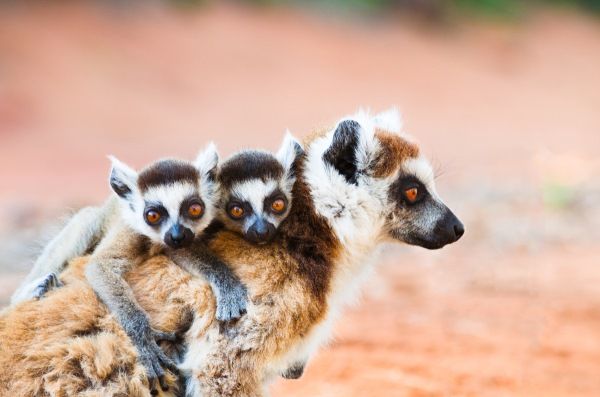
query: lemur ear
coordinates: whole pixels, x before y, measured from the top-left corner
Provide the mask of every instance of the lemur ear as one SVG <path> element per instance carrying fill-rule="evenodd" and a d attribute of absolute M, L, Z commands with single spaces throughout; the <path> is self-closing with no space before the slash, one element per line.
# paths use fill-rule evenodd
<path fill-rule="evenodd" d="M 136 171 L 113 156 L 108 156 L 112 163 L 112 167 L 109 179 L 110 186 L 117 195 L 122 198 L 128 198 L 135 189 L 136 187 L 138 175 Z"/>
<path fill-rule="evenodd" d="M 194 163 L 203 178 L 207 177 L 206 178 L 211 181 L 215 181 L 217 169 L 219 157 L 217 149 L 214 143 L 210 142 L 198 155 Z"/>
<path fill-rule="evenodd" d="M 357 184 L 357 158 L 356 154 L 359 142 L 361 126 L 356 120 L 343 120 L 337 126 L 333 136 L 332 142 L 330 146 L 323 155 L 323 160 L 334 168 L 345 177 L 346 181 L 353 184 Z"/>
<path fill-rule="evenodd" d="M 288 176 L 294 176 L 295 172 L 295 163 L 296 159 L 303 155 L 304 151 L 301 145 L 295 137 L 287 130 L 283 142 L 276 155 L 276 157 L 283 167 L 285 171 Z"/>

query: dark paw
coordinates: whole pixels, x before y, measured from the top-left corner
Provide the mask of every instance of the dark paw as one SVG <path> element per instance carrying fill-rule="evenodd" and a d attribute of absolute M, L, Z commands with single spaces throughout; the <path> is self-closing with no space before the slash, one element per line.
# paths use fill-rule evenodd
<path fill-rule="evenodd" d="M 32 292 L 32 296 L 34 299 L 38 299 L 42 298 L 45 294 L 54 289 L 63 286 L 62 282 L 60 281 L 55 273 L 49 273 L 44 279 Z"/>
<path fill-rule="evenodd" d="M 246 312 L 248 298 L 246 288 L 240 284 L 222 293 L 217 296 L 217 306 L 216 319 L 222 322 L 227 322 L 238 319 L 243 316 Z"/>
<path fill-rule="evenodd" d="M 158 346 L 154 340 L 148 340 L 142 343 L 137 343 L 137 347 L 140 357 L 140 361 L 145 368 L 149 383 L 150 391 L 152 395 L 158 395 L 159 391 L 159 387 L 163 392 L 169 391 L 169 386 L 167 383 L 165 369 L 176 375 L 180 373 L 175 363 L 169 358 L 165 354 Z M 153 332 L 153 336 L 162 338 L 162 340 L 168 340 L 162 337 L 170 336 L 170 334 L 168 333 Z"/>
<path fill-rule="evenodd" d="M 292 380 L 295 379 L 300 379 L 303 374 L 305 367 L 305 363 L 295 363 L 284 372 L 281 376 L 286 379 Z"/>

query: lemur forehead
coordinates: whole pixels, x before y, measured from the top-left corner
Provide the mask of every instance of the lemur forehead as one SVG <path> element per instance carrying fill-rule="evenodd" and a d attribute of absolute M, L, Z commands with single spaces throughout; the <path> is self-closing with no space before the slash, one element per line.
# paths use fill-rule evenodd
<path fill-rule="evenodd" d="M 154 187 L 164 185 L 173 185 L 179 183 L 186 183 L 198 186 L 200 176 L 198 171 L 193 164 L 184 161 L 173 159 L 162 159 L 146 167 L 139 173 L 138 180 L 138 186 L 141 192 L 145 192 Z"/>
<path fill-rule="evenodd" d="M 397 134 L 380 129 L 376 129 L 374 134 L 379 144 L 379 151 L 369 167 L 372 171 L 373 176 L 379 178 L 385 177 L 393 174 L 399 168 L 401 164 L 410 159 L 414 159 L 419 157 L 419 148 L 416 144 Z"/>
<path fill-rule="evenodd" d="M 283 167 L 275 157 L 271 153 L 252 150 L 247 150 L 234 155 L 221 164 L 218 177 L 221 184 L 224 188 L 229 189 L 235 184 L 254 179 L 259 179 L 263 181 L 270 180 L 278 180 L 284 175 L 284 171 Z"/>

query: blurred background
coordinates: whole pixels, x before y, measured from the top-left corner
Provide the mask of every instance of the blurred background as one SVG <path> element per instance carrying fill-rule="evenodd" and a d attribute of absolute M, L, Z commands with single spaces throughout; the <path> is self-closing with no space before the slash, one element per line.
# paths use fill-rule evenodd
<path fill-rule="evenodd" d="M 225 155 L 246 147 L 278 148 L 286 127 L 300 137 L 364 106 L 377 112 L 396 104 L 404 115 L 406 131 L 416 137 L 437 166 L 439 192 L 466 224 L 466 236 L 457 244 L 435 252 L 409 247 L 385 247 L 377 274 L 370 280 L 360 303 L 346 312 L 336 329 L 336 340 L 313 360 L 302 380 L 276 382 L 273 396 L 600 396 L 600 14 L 599 0 L 543 1 L 492 0 L 160 1 L 4 1 L 0 2 L 0 299 L 2 306 L 30 267 L 40 245 L 60 226 L 59 220 L 83 205 L 100 203 L 109 193 L 107 154 L 113 154 L 137 168 L 161 156 L 191 157 L 211 139 Z"/>

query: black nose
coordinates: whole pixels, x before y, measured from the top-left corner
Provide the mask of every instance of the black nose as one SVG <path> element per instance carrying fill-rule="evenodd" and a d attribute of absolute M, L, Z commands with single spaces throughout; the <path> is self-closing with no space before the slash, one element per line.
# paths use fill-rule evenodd
<path fill-rule="evenodd" d="M 463 235 L 465 231 L 464 226 L 457 218 L 458 223 L 453 226 L 454 233 L 456 237 L 456 240 L 460 239 Z"/>
<path fill-rule="evenodd" d="M 180 225 L 176 225 L 171 228 L 170 234 L 171 238 L 174 242 L 181 242 L 184 238 L 185 237 L 184 233 L 184 229 Z"/>
<path fill-rule="evenodd" d="M 452 243 L 458 241 L 463 235 L 465 231 L 464 226 L 462 223 L 453 213 L 449 212 L 442 222 L 442 227 L 443 231 L 441 234 L 446 236 L 442 238 L 446 240 L 446 244 Z"/>
<path fill-rule="evenodd" d="M 253 243 L 258 244 L 262 244 L 266 243 L 272 239 L 276 231 L 274 225 L 267 221 L 259 219 L 249 228 L 246 234 L 246 238 Z"/>
<path fill-rule="evenodd" d="M 194 238 L 194 234 L 190 229 L 183 226 L 179 224 L 174 224 L 165 235 L 164 242 L 169 246 L 173 248 L 182 248 L 190 245 Z"/>

